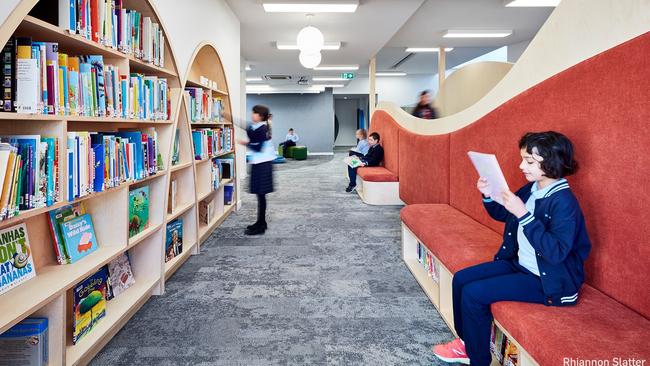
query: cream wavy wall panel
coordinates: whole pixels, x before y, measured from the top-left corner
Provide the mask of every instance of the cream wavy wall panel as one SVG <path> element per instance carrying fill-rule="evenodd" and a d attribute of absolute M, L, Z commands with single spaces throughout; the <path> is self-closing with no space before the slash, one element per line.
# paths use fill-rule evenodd
<path fill-rule="evenodd" d="M 511 69 L 514 64 L 505 62 L 486 61 L 467 65 L 453 72 L 445 81 L 442 89 L 439 93 L 436 101 L 441 117 L 452 115 L 461 111 L 476 103 L 499 83 Z"/>
<path fill-rule="evenodd" d="M 504 78 L 486 95 L 475 104 L 460 112 L 437 120 L 433 123 L 426 123 L 419 119 L 409 115 L 394 104 L 389 102 L 380 103 L 378 107 L 393 116 L 398 123 L 408 130 L 425 135 L 443 134 L 457 130 L 477 120 L 518 94 L 548 78 L 576 64 L 644 33 L 650 31 L 650 0 L 563 0 L 551 15 L 518 61 Z"/>

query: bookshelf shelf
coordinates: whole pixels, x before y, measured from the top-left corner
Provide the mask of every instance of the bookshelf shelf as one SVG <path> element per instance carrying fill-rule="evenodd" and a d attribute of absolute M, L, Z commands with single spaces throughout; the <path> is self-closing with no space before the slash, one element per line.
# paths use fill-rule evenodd
<path fill-rule="evenodd" d="M 175 165 L 171 167 L 171 172 L 174 172 L 188 168 L 193 166 L 192 162 L 190 161 L 191 162 L 182 163 Z"/>
<path fill-rule="evenodd" d="M 189 202 L 178 205 L 175 211 L 167 214 L 166 221 L 167 223 L 177 218 L 182 215 L 186 212 L 193 207 L 194 207 L 195 203 L 194 201 L 190 202 Z"/>
<path fill-rule="evenodd" d="M 111 336 L 116 333 L 123 324 L 120 323 L 131 317 L 149 298 L 153 289 L 157 284 L 160 279 L 153 277 L 148 278 L 136 278 L 136 283 L 130 287 L 123 293 L 106 303 L 106 315 L 89 334 L 80 340 L 77 344 L 73 345 L 70 337 L 66 346 L 66 365 L 71 365 L 84 364 L 87 359 L 88 362 L 95 345 L 104 340 L 108 342 L 107 336 Z"/>
<path fill-rule="evenodd" d="M 128 243 L 128 247 L 129 249 L 135 246 L 146 239 L 157 231 L 162 227 L 162 224 L 154 224 L 156 225 L 151 225 L 145 229 L 141 232 L 129 238 Z"/>
<path fill-rule="evenodd" d="M 0 314 L 0 332 L 4 332 L 16 323 L 32 313 L 57 295 L 64 294 L 66 290 L 70 288 L 124 251 L 124 247 L 110 246 L 99 248 L 87 256 L 72 264 L 62 265 L 55 264 L 36 269 L 37 276 L 0 296 L 0 306 L 3 310 Z"/>
<path fill-rule="evenodd" d="M 191 177 L 194 186 L 194 165 L 191 154 L 184 157 L 182 166 L 171 168 L 171 153 L 173 132 L 179 120 L 183 83 L 179 75 L 167 32 L 150 0 L 125 0 L 124 8 L 137 11 L 159 25 L 165 37 L 164 48 L 164 67 L 157 66 L 120 51 L 69 32 L 44 20 L 51 14 L 35 17 L 27 14 L 40 5 L 50 7 L 55 12 L 58 7 L 56 1 L 18 0 L 14 9 L 6 19 L 0 22 L 0 46 L 4 47 L 12 36 L 24 36 L 36 41 L 57 43 L 60 53 L 71 55 L 101 55 L 106 63 L 118 68 L 122 75 L 137 73 L 167 79 L 168 94 L 171 105 L 168 111 L 169 119 L 149 120 L 125 118 L 30 114 L 0 112 L 0 135 L 32 134 L 59 138 L 59 195 L 62 200 L 51 206 L 22 211 L 18 216 L 0 222 L 0 230 L 20 224 L 26 225 L 34 259 L 35 277 L 0 295 L 0 334 L 28 316 L 48 316 L 50 331 L 50 365 L 86 365 L 152 295 L 160 295 L 164 289 L 165 269 L 164 263 L 165 227 L 167 216 L 167 196 L 165 191 L 172 175 Z M 118 186 L 67 201 L 68 168 L 66 140 L 69 132 L 103 132 L 112 133 L 124 129 L 152 134 L 155 130 L 163 170 L 138 181 L 122 183 Z M 76 346 L 71 343 L 73 289 L 83 280 L 125 252 L 128 252 L 136 283 L 106 305 L 106 316 Z M 98 245 L 96 250 L 72 264 L 59 265 L 55 256 L 49 226 L 48 213 L 69 204 L 83 203 L 91 217 Z M 132 238 L 128 238 L 129 208 L 129 190 L 145 185 L 150 187 L 149 208 L 149 227 Z M 196 198 L 194 190 L 190 190 L 184 205 L 173 214 L 178 218 L 182 217 L 185 224 L 195 225 L 194 230 L 188 228 L 188 255 L 196 253 L 199 245 L 189 245 L 197 242 Z M 190 126 L 186 124 L 186 140 L 191 148 Z"/>
<path fill-rule="evenodd" d="M 193 80 L 189 80 L 185 81 L 187 86 L 198 87 L 206 89 L 211 91 L 217 94 L 225 96 L 228 96 L 228 92 L 215 88 L 209 87 L 198 82 Z"/>
<path fill-rule="evenodd" d="M 224 205 L 224 213 L 218 217 L 214 218 L 214 220 L 207 225 L 201 224 L 199 228 L 199 232 L 200 242 L 202 242 L 209 237 L 210 234 L 228 218 L 231 213 L 236 209 L 236 205 Z"/>
<path fill-rule="evenodd" d="M 189 257 L 192 253 L 193 250 L 196 246 L 198 242 L 194 241 L 187 248 L 183 247 L 183 252 L 179 255 L 175 257 L 168 262 L 165 263 L 165 279 L 167 280 L 172 274 L 176 272 L 176 271 Z"/>

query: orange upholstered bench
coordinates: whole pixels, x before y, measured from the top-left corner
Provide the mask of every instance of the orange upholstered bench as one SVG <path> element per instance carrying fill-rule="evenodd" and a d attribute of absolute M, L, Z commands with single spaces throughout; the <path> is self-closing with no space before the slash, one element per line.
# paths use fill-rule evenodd
<path fill-rule="evenodd" d="M 612 350 L 616 350 L 617 355 L 626 360 L 650 360 L 650 321 L 644 317 L 588 285 L 583 285 L 578 304 L 572 307 L 551 307 L 542 305 L 516 302 L 497 302 L 491 306 L 495 320 L 530 354 L 539 365 L 564 365 L 565 358 L 577 360 L 610 360 L 611 364 L 626 365 L 642 365 L 638 362 L 626 363 L 612 361 Z"/>
<path fill-rule="evenodd" d="M 398 182 L 399 180 L 397 175 L 393 173 L 389 170 L 383 167 L 380 166 L 376 167 L 362 167 L 357 170 L 358 176 L 362 179 L 367 182 Z"/>

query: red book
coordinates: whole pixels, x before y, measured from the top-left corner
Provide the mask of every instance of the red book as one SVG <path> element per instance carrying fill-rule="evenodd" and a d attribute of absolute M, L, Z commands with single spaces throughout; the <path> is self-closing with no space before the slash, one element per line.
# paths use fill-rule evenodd
<path fill-rule="evenodd" d="M 98 0 L 90 0 L 90 4 L 91 26 L 91 32 L 92 40 L 99 43 L 99 29 L 100 25 L 99 12 L 99 7 Z"/>

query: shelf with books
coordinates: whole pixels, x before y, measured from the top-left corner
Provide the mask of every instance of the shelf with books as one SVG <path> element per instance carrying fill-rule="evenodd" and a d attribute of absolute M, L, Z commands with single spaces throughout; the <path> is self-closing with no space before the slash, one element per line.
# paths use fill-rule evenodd
<path fill-rule="evenodd" d="M 172 140 L 182 94 L 182 86 L 169 44 L 165 41 L 164 26 L 157 28 L 158 53 L 151 57 L 160 63 L 152 63 L 139 58 L 149 59 L 146 52 L 128 54 L 78 34 L 72 34 L 52 20 L 58 11 L 27 14 L 41 7 L 58 9 L 66 0 L 52 1 L 18 0 L 15 8 L 7 19 L 0 22 L 0 43 L 4 55 L 15 55 L 8 65 L 18 58 L 37 76 L 26 86 L 14 67 L 10 79 L 13 85 L 19 85 L 23 94 L 9 93 L 10 102 L 5 101 L 6 87 L 0 107 L 0 136 L 15 139 L 17 135 L 39 135 L 43 146 L 53 137 L 58 139 L 58 173 L 34 175 L 58 177 L 58 201 L 48 191 L 44 208 L 40 199 L 22 207 L 16 216 L 0 222 L 0 230 L 17 230 L 24 227 L 29 239 L 30 264 L 35 273 L 0 294 L 0 334 L 28 316 L 46 316 L 49 320 L 50 364 L 85 364 L 94 356 L 152 294 L 161 294 L 164 288 L 164 227 L 167 222 L 166 205 L 167 178 L 174 174 L 194 175 L 189 125 L 187 129 L 188 155 L 182 162 L 186 168 L 170 172 Z M 71 346 L 71 315 L 66 307 L 75 285 L 125 253 L 129 254 L 137 283 L 107 304 L 107 314 L 97 328 L 75 346 Z M 52 79 L 45 66 L 49 60 L 47 51 L 57 54 L 52 72 L 75 72 L 76 61 L 91 69 L 91 76 L 123 76 L 125 87 L 138 86 L 158 97 L 156 105 L 132 103 L 146 108 L 122 109 L 116 103 L 111 110 L 107 101 L 105 114 L 101 108 L 87 112 L 65 104 L 65 81 L 52 88 L 57 92 L 44 94 Z M 148 205 L 148 226 L 130 236 L 129 193 L 147 186 L 152 198 Z M 142 27 L 138 31 L 146 37 L 147 16 L 155 23 L 159 19 L 150 1 L 122 0 L 120 4 L 141 14 L 144 23 L 122 23 Z M 42 199 L 40 180 L 30 175 L 29 190 L 21 186 L 18 197 L 29 194 Z M 98 167 L 95 158 L 102 151 L 109 151 L 114 146 L 115 159 L 108 163 L 111 169 Z M 51 219 L 61 212 L 79 210 L 83 204 L 86 214 L 67 215 L 50 230 Z M 91 88 L 93 100 L 108 99 L 108 83 L 103 83 L 104 89 Z M 20 113 L 3 111 L 22 95 Z M 140 101 L 146 99 L 144 94 L 124 94 L 127 101 Z M 141 132 L 141 149 L 132 149 L 139 143 L 125 134 Z M 91 225 L 94 231 L 75 232 L 73 224 Z M 190 217 L 197 210 L 191 206 L 177 217 Z M 47 96 L 63 96 L 64 104 L 50 102 Z M 109 143 L 95 139 L 100 136 L 115 135 Z M 48 145 L 35 151 L 50 157 Z M 86 85 L 102 85 L 100 79 L 90 79 Z M 125 144 L 116 144 L 118 137 L 132 146 L 128 152 Z M 20 143 L 2 139 L 18 150 Z M 50 104 L 55 114 L 27 114 L 49 112 Z M 195 195 L 192 189 L 190 202 L 195 203 Z M 26 169 L 41 164 L 30 162 Z M 146 149 L 155 145 L 154 154 Z M 30 53 L 25 52 L 30 38 Z M 85 139 L 86 146 L 81 146 L 81 136 Z M 99 67 L 99 56 L 105 68 Z M 83 168 L 94 166 L 96 170 Z"/>
<path fill-rule="evenodd" d="M 192 167 L 193 165 L 193 164 L 190 160 L 189 162 L 181 163 L 177 165 L 172 166 L 170 170 L 171 170 L 172 173 L 177 171 Z"/>
<path fill-rule="evenodd" d="M 168 262 L 165 263 L 165 280 L 169 279 L 173 273 L 175 273 L 178 268 L 188 259 L 191 254 L 192 256 L 192 251 L 197 245 L 196 239 L 194 242 L 186 248 L 185 247 L 185 242 L 184 245 L 183 252 L 179 255 L 175 257 Z"/>
<path fill-rule="evenodd" d="M 213 231 L 223 223 L 235 209 L 236 205 L 224 205 L 224 210 L 222 214 L 212 220 L 209 224 L 205 224 L 201 223 L 199 227 L 199 240 L 201 243 L 205 241 Z"/>
<path fill-rule="evenodd" d="M 167 215 L 166 219 L 166 223 L 167 223 L 177 218 L 184 213 L 195 206 L 195 202 L 194 201 L 191 201 L 179 204 L 178 204 L 176 208 L 173 212 L 169 212 Z"/>
<path fill-rule="evenodd" d="M 152 294 L 152 290 L 157 286 L 160 279 L 159 277 L 151 276 L 139 278 L 136 275 L 136 282 L 121 294 L 113 299 L 106 302 L 106 314 L 88 334 L 73 346 L 70 333 L 66 345 L 66 365 L 72 365 L 85 364 L 99 351 L 96 346 L 98 344 L 107 343 L 114 334 L 123 326 L 127 319 L 134 315 L 149 298 Z"/>
<path fill-rule="evenodd" d="M 190 255 L 198 254 L 196 216 L 196 206 L 192 206 L 191 208 L 175 219 L 170 221 L 167 225 L 166 232 L 165 259 L 164 271 L 166 279 L 170 277 Z"/>

